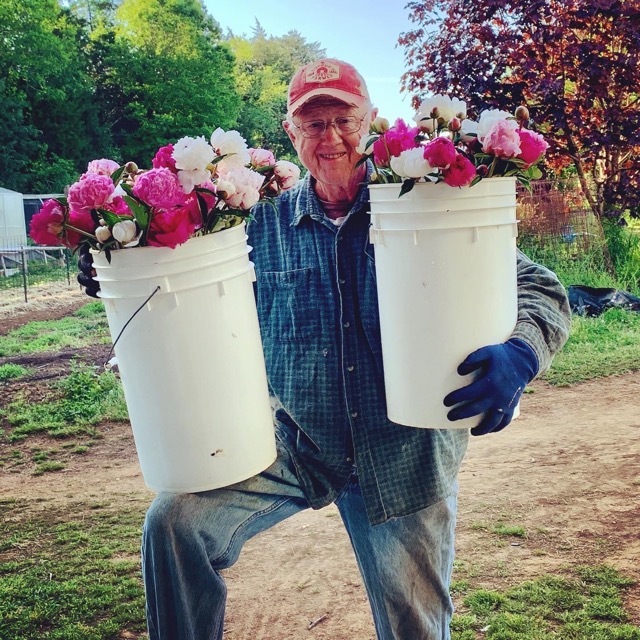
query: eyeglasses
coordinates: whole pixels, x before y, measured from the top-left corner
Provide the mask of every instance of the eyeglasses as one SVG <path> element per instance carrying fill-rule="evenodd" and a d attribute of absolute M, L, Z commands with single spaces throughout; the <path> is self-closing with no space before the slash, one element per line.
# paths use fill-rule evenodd
<path fill-rule="evenodd" d="M 323 136 L 330 125 L 334 126 L 339 133 L 346 134 L 354 133 L 360 129 L 364 120 L 367 116 L 366 114 L 361 118 L 354 116 L 342 116 L 330 121 L 318 120 L 313 120 L 307 121 L 297 124 L 292 121 L 292 125 L 301 131 L 304 138 L 317 138 Z"/>

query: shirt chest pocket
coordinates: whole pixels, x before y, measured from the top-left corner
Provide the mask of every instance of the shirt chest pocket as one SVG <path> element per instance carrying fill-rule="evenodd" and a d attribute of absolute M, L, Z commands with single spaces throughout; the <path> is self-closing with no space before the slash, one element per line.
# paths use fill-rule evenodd
<path fill-rule="evenodd" d="M 276 341 L 291 342 L 304 340 L 320 332 L 320 312 L 316 291 L 318 275 L 315 269 L 305 268 L 290 271 L 276 272 L 264 272 L 257 274 L 258 294 L 257 301 L 261 330 L 264 336 Z"/>

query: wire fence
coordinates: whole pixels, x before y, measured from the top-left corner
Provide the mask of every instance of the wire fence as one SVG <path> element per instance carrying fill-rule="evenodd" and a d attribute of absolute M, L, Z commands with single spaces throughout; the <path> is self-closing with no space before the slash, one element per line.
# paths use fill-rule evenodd
<path fill-rule="evenodd" d="M 76 261 L 68 248 L 56 246 L 31 246 L 24 243 L 24 238 L 3 238 L 0 242 L 0 310 L 14 306 L 46 299 L 67 291 L 78 291 L 78 286 L 76 281 L 77 269 Z"/>

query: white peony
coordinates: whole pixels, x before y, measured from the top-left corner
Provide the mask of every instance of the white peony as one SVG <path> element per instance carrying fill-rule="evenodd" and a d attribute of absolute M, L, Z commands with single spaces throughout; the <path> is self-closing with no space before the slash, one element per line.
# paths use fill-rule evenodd
<path fill-rule="evenodd" d="M 511 114 L 505 111 L 496 109 L 482 111 L 477 126 L 477 136 L 479 141 L 482 142 L 484 138 L 491 130 L 495 125 L 497 121 L 511 118 L 510 123 L 512 123 L 514 129 L 518 127 L 517 123 Z"/>
<path fill-rule="evenodd" d="M 222 128 L 218 128 L 211 134 L 211 146 L 217 156 L 224 156 L 226 157 L 217 164 L 218 172 L 223 173 L 234 167 L 243 167 L 250 163 L 251 158 L 246 141 L 237 131 L 233 130 L 226 132 Z"/>
<path fill-rule="evenodd" d="M 202 135 L 196 138 L 184 137 L 176 142 L 173 149 L 172 156 L 175 161 L 177 169 L 191 171 L 204 170 L 207 166 L 215 157 L 214 151 Z"/>
<path fill-rule="evenodd" d="M 472 120 L 466 119 L 461 122 L 460 136 L 461 140 L 466 143 L 472 142 L 477 137 L 478 129 L 478 123 Z"/>
<path fill-rule="evenodd" d="M 198 186 L 211 179 L 211 172 L 206 169 L 195 169 L 193 170 L 180 170 L 177 176 L 183 191 L 187 194 L 191 193 L 196 185 Z"/>
<path fill-rule="evenodd" d="M 112 236 L 125 247 L 136 246 L 139 242 L 142 231 L 138 235 L 136 224 L 133 220 L 126 220 L 115 223 L 112 229 Z"/>
<path fill-rule="evenodd" d="M 424 147 L 419 147 L 402 151 L 400 155 L 396 157 L 391 157 L 390 164 L 392 170 L 401 177 L 406 178 L 421 178 L 435 170 L 424 157 Z"/>
<path fill-rule="evenodd" d="M 293 187 L 298 182 L 300 175 L 300 168 L 292 162 L 284 160 L 281 160 L 276 162 L 274 169 L 274 175 L 281 190 L 287 190 Z"/>
<path fill-rule="evenodd" d="M 445 122 L 449 122 L 452 118 L 457 117 L 461 119 L 466 118 L 466 104 L 464 101 L 444 95 L 437 94 L 423 100 L 419 107 L 417 112 L 413 119 L 418 126 L 429 131 L 433 131 L 434 127 L 434 118 L 443 118 Z"/>

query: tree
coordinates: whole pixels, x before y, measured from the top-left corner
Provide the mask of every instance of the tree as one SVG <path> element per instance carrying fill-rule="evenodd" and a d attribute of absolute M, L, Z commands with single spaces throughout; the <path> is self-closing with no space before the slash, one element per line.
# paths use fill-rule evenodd
<path fill-rule="evenodd" d="M 473 4 L 457 0 L 422 0 L 408 3 L 411 20 L 418 26 L 400 37 L 409 69 L 403 78 L 405 88 L 413 92 L 436 92 L 452 94 L 467 101 L 476 112 L 489 106 L 511 111 L 519 104 L 527 104 L 538 128 L 552 145 L 549 154 L 551 167 L 557 171 L 572 164 L 593 212 L 599 217 L 619 220 L 625 210 L 640 218 L 640 206 L 637 196 L 640 184 L 640 0 L 533 0 L 525 3 L 514 0 L 477 0 Z"/>
<path fill-rule="evenodd" d="M 243 101 L 238 119 L 238 128 L 251 146 L 270 148 L 278 158 L 287 158 L 295 160 L 296 154 L 281 124 L 286 112 L 288 82 L 300 66 L 326 55 L 318 42 L 308 43 L 300 33 L 293 30 L 280 37 L 268 36 L 260 23 L 256 21 L 252 37 L 248 39 L 230 34 L 228 42 L 236 58 L 236 88 Z"/>
<path fill-rule="evenodd" d="M 3 0 L 0 5 L 0 71 L 3 112 L 0 118 L 6 126 L 0 127 L 0 145 L 9 152 L 0 161 L 0 176 L 4 184 L 23 191 L 32 190 L 41 168 L 47 170 L 53 166 L 60 180 L 51 186 L 58 192 L 65 186 L 69 163 L 59 162 L 63 158 L 79 168 L 108 145 L 108 138 L 95 117 L 96 107 L 93 101 L 93 86 L 86 72 L 87 61 L 82 49 L 85 36 L 83 24 L 67 11 L 61 8 L 56 0 Z"/>
<path fill-rule="evenodd" d="M 233 54 L 221 40 L 219 26 L 205 11 L 200 0 L 123 0 L 117 10 L 114 30 L 97 34 L 94 39 L 92 54 L 98 96 L 104 107 L 105 122 L 112 130 L 115 142 L 121 151 L 121 160 L 134 160 L 147 167 L 158 148 L 184 135 L 196 136 L 208 134 L 217 127 L 229 128 L 235 125 L 239 109 L 239 98 L 235 90 Z"/>

